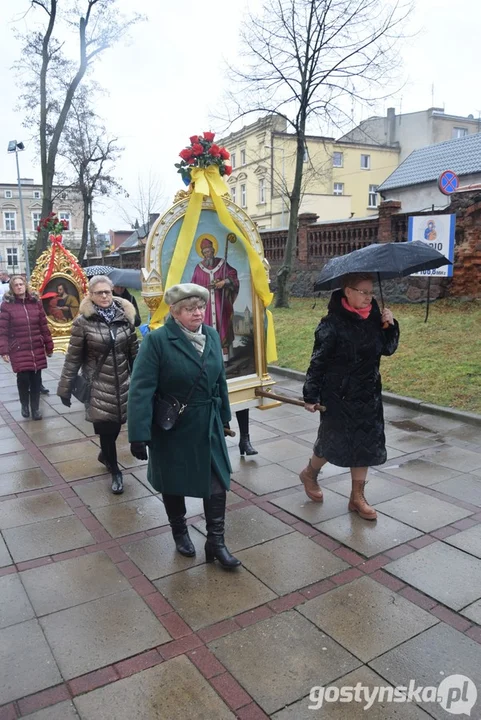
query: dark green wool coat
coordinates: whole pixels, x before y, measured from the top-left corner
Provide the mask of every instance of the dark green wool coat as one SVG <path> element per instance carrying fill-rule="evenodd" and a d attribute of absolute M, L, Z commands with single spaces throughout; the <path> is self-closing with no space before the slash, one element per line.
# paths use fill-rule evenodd
<path fill-rule="evenodd" d="M 201 357 L 173 319 L 169 317 L 164 326 L 148 334 L 143 340 L 133 368 L 128 400 L 128 433 L 130 442 L 141 441 L 150 442 L 148 472 L 149 483 L 159 492 L 194 497 L 210 497 L 212 469 L 225 488 L 229 490 L 231 469 L 222 426 L 231 419 L 226 379 L 219 335 L 215 330 L 203 324 L 203 331 L 206 336 L 205 353 Z M 155 393 L 174 395 L 181 404 L 186 399 L 199 373 L 205 358 L 205 367 L 186 409 L 172 430 L 164 431 L 152 424 L 153 400 Z"/>

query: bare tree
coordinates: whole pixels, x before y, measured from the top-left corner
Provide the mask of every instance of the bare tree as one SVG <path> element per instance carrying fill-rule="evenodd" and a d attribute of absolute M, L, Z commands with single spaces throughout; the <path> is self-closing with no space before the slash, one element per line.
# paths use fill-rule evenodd
<path fill-rule="evenodd" d="M 54 183 L 56 162 L 60 141 L 74 97 L 88 69 L 100 54 L 117 42 L 140 17 L 136 14 L 126 19 L 118 11 L 115 0 L 31 0 L 31 8 L 41 12 L 45 22 L 41 30 L 20 36 L 23 42 L 21 59 L 16 66 L 20 72 L 28 75 L 24 84 L 25 90 L 20 99 L 27 112 L 26 126 L 34 126 L 39 142 L 43 192 L 42 216 L 47 216 L 52 210 L 52 190 Z M 65 45 L 68 32 L 73 30 L 77 36 L 78 50 L 78 61 L 72 61 L 65 54 Z M 45 249 L 47 242 L 47 233 L 38 233 L 36 252 L 37 256 Z"/>
<path fill-rule="evenodd" d="M 149 228 L 151 215 L 160 211 L 165 206 L 166 201 L 161 181 L 158 175 L 150 169 L 148 174 L 143 176 L 138 175 L 137 187 L 134 195 L 124 193 L 129 202 L 119 204 L 119 212 L 122 218 L 128 225 L 134 229 L 141 227 Z"/>
<path fill-rule="evenodd" d="M 402 34 L 402 26 L 410 11 L 410 5 L 404 4 L 404 0 L 387 0 L 381 3 L 376 0 L 266 0 L 260 16 L 251 15 L 245 24 L 241 36 L 243 65 L 230 69 L 234 88 L 229 94 L 230 106 L 236 119 L 251 113 L 271 113 L 284 117 L 297 140 L 294 180 L 288 191 L 290 210 L 288 234 L 282 266 L 277 274 L 276 307 L 288 307 L 288 280 L 291 272 L 293 250 L 295 246 L 306 148 L 306 132 L 312 120 L 329 118 L 336 123 L 342 113 L 346 95 L 364 102 L 372 95 L 374 85 L 385 96 L 384 86 L 388 77 L 390 81 L 399 59 L 394 50 Z"/>
<path fill-rule="evenodd" d="M 94 244 L 92 229 L 93 204 L 96 197 L 109 195 L 121 192 L 122 188 L 112 175 L 113 165 L 118 158 L 122 150 L 117 144 L 117 138 L 108 138 L 106 129 L 88 104 L 89 91 L 85 85 L 74 98 L 59 148 L 59 154 L 67 159 L 73 171 L 73 182 L 77 187 L 82 197 L 83 211 L 82 242 L 78 253 L 79 262 L 83 260 L 90 235 L 91 245 Z"/>

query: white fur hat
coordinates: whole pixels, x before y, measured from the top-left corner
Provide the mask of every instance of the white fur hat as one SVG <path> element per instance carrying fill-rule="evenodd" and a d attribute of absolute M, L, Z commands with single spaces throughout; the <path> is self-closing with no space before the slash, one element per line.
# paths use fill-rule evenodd
<path fill-rule="evenodd" d="M 166 304 L 170 306 L 178 302 L 192 297 L 196 297 L 202 299 L 207 303 L 210 295 L 208 289 L 193 283 L 184 283 L 182 284 L 178 284 L 171 287 L 165 292 L 164 299 Z"/>

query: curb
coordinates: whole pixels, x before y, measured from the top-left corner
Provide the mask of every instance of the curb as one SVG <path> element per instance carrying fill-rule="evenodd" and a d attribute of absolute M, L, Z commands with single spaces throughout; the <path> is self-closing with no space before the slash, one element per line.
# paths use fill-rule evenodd
<path fill-rule="evenodd" d="M 439 406 L 416 399 L 411 397 L 401 396 L 388 392 L 383 392 L 382 397 L 384 402 L 396 405 L 417 411 L 419 414 L 426 413 L 469 424 L 481 427 L 481 415 L 468 411 L 464 411 L 449 407 Z M 305 377 L 305 373 L 288 368 L 284 368 L 273 365 L 268 365 L 268 371 L 290 379 L 294 379 L 304 383 Z"/>

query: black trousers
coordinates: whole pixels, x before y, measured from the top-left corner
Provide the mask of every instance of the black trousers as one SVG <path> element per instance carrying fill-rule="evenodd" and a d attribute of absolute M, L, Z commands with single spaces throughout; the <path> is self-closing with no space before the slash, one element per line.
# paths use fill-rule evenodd
<path fill-rule="evenodd" d="M 17 373 L 17 385 L 20 395 L 25 394 L 37 395 L 40 393 L 41 379 L 41 370 L 37 371 L 22 371 Z"/>
<path fill-rule="evenodd" d="M 245 409 L 236 412 L 236 417 L 238 422 L 240 434 L 241 436 L 249 434 L 249 409 Z"/>
<path fill-rule="evenodd" d="M 169 520 L 180 517 L 185 515 L 186 511 L 185 500 L 184 496 L 162 493 L 162 497 Z M 211 496 L 221 494 L 227 492 L 219 480 L 216 474 L 212 472 L 211 485 Z"/>
<path fill-rule="evenodd" d="M 121 424 L 116 422 L 102 421 L 104 422 L 93 422 L 95 433 L 99 435 L 101 449 L 104 460 L 109 466 L 113 474 L 119 471 L 117 456 L 116 441 L 121 429 Z"/>

